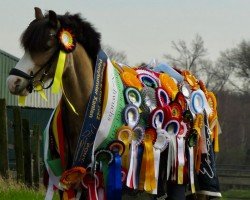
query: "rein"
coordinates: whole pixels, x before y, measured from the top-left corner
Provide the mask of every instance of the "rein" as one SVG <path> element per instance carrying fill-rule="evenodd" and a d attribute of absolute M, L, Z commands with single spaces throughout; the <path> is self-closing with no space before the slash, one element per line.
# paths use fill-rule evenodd
<path fill-rule="evenodd" d="M 48 86 L 44 87 L 45 82 L 44 81 L 45 77 L 48 75 L 48 72 L 52 65 L 54 60 L 58 57 L 58 50 L 55 51 L 55 52 L 45 64 L 44 64 L 34 75 L 32 70 L 30 74 L 28 74 L 26 73 L 21 70 L 20 70 L 16 68 L 12 68 L 9 73 L 9 75 L 13 75 L 21 77 L 27 79 L 29 82 L 26 88 L 31 94 L 34 89 L 35 89 L 38 84 L 41 85 L 42 89 L 47 89 L 51 87 L 53 83 L 54 79 L 54 77 Z M 40 79 L 39 80 L 35 80 L 35 79 L 37 76 L 42 70 L 44 70 L 42 75 Z"/>

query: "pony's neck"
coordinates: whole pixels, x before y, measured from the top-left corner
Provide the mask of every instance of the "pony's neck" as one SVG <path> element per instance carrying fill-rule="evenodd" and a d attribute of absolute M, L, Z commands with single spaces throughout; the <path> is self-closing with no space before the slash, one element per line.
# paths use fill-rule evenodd
<path fill-rule="evenodd" d="M 78 138 L 80 133 L 84 118 L 85 111 L 88 103 L 89 97 L 91 95 L 93 84 L 93 70 L 92 63 L 89 57 L 83 47 L 78 43 L 73 53 L 67 55 L 67 58 L 65 68 L 62 79 L 64 92 L 62 96 L 63 100 L 63 120 L 69 123 L 64 124 L 66 141 L 66 147 L 68 164 L 72 163 L 73 154 L 77 145 Z M 78 114 L 75 113 L 70 105 L 71 103 Z"/>
<path fill-rule="evenodd" d="M 76 48 L 73 53 L 68 55 L 64 73 L 63 74 L 63 87 L 64 91 L 63 95 L 64 101 L 67 104 L 68 110 L 74 113 L 71 107 L 70 108 L 70 103 L 72 104 L 79 116 L 80 117 L 82 118 L 84 114 L 88 100 L 92 90 L 93 84 L 93 70 L 92 63 L 89 57 L 83 47 L 79 44 L 77 44 Z"/>

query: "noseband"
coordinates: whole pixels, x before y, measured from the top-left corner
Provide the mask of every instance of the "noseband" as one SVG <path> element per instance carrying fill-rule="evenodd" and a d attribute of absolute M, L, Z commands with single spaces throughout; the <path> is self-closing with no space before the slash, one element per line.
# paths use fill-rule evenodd
<path fill-rule="evenodd" d="M 44 87 L 45 82 L 44 81 L 45 78 L 48 74 L 48 72 L 52 65 L 54 60 L 58 57 L 58 50 L 56 50 L 47 62 L 43 65 L 42 66 L 34 75 L 32 70 L 30 74 L 28 74 L 16 68 L 12 68 L 9 73 L 9 75 L 13 75 L 18 76 L 24 78 L 29 82 L 26 88 L 31 94 L 34 89 L 36 84 L 34 83 L 39 83 L 42 87 L 42 89 L 47 89 L 51 87 L 53 83 L 54 77 L 48 86 Z M 35 80 L 35 79 L 37 76 L 43 69 L 43 73 L 40 79 L 39 80 Z"/>

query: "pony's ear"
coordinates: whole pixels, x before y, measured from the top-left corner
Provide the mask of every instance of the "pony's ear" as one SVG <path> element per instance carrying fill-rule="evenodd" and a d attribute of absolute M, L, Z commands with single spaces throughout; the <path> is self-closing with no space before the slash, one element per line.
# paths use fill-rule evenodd
<path fill-rule="evenodd" d="M 35 9 L 35 18 L 39 20 L 44 18 L 44 16 L 40 8 L 37 7 L 33 8 Z"/>
<path fill-rule="evenodd" d="M 55 12 L 51 10 L 49 10 L 49 22 L 53 28 L 54 27 L 57 28 L 58 21 L 57 20 L 57 16 Z"/>

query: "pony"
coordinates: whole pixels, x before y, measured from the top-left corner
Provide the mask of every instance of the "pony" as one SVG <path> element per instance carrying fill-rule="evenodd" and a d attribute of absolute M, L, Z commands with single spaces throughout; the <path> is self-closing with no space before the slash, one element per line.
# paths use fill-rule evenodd
<path fill-rule="evenodd" d="M 65 156 L 66 168 L 72 167 L 71 166 L 78 138 L 81 128 L 86 108 L 93 86 L 93 75 L 94 65 L 97 58 L 97 54 L 100 49 L 100 41 L 101 35 L 93 27 L 90 23 L 82 19 L 79 14 L 71 15 L 68 13 L 62 16 L 57 14 L 51 10 L 44 16 L 40 8 L 35 8 L 35 18 L 23 33 L 21 37 L 21 44 L 25 51 L 25 53 L 15 67 L 18 71 L 18 73 L 14 75 L 10 75 L 7 80 L 8 87 L 10 92 L 15 95 L 25 96 L 29 94 L 35 86 L 36 82 L 43 83 L 53 78 L 57 61 L 59 42 L 58 44 L 57 33 L 61 27 L 70 27 L 74 35 L 77 39 L 73 53 L 67 55 L 66 62 L 63 73 L 62 79 L 64 90 L 60 104 L 63 109 L 63 120 L 68 122 L 64 127 L 66 131 L 64 136 L 65 146 Z M 70 102 L 78 113 L 77 115 L 71 108 L 68 102 Z"/>
<path fill-rule="evenodd" d="M 102 61 L 101 46 L 101 34 L 97 32 L 93 25 L 86 20 L 81 18 L 79 14 L 72 15 L 68 13 L 64 15 L 58 15 L 50 9 L 44 16 L 40 8 L 35 7 L 35 19 L 28 26 L 21 36 L 21 44 L 25 51 L 24 55 L 10 72 L 7 83 L 10 92 L 15 95 L 26 96 L 35 90 L 43 90 L 57 84 L 62 85 L 62 97 L 58 106 L 53 115 L 47 128 L 48 132 L 48 147 L 50 150 L 50 157 L 55 158 L 60 158 L 60 164 L 62 168 L 64 179 L 59 181 L 63 185 L 57 184 L 58 189 L 65 189 L 66 193 L 61 194 L 61 198 L 67 199 L 76 198 L 86 198 L 86 194 L 76 193 L 84 184 L 81 179 L 89 179 L 94 180 L 92 170 L 96 167 L 90 166 L 92 154 L 89 154 L 89 150 L 94 146 L 94 141 L 87 143 L 87 145 L 82 142 L 88 140 L 97 132 L 96 127 L 86 119 L 86 112 L 90 116 L 96 114 L 97 122 L 101 114 L 99 104 L 105 103 L 104 99 L 105 95 L 100 88 L 104 88 L 108 81 L 100 75 L 106 73 L 107 61 Z M 185 190 L 181 185 L 176 187 L 171 184 L 168 186 L 173 191 L 168 194 L 168 199 L 185 199 Z M 116 153 L 112 155 L 103 150 L 105 156 L 116 156 L 117 154 L 117 148 L 125 148 L 123 143 L 115 142 L 115 149 Z M 158 189 L 161 190 L 167 184 L 159 178 Z M 56 128 L 51 125 L 53 121 L 59 122 L 56 119 L 61 119 L 61 123 Z M 54 130 L 63 129 L 63 134 L 55 135 Z M 160 170 L 166 167 L 166 158 L 162 165 L 161 163 Z M 117 196 L 110 194 L 113 199 L 120 199 L 122 196 Z M 52 195 L 48 191 L 46 198 L 51 199 Z M 84 132 L 84 126 L 92 126 Z M 87 184 L 87 188 L 91 193 L 91 186 Z M 119 72 L 119 64 L 114 64 Z M 95 101 L 89 105 L 91 98 Z M 79 156 L 76 152 L 80 153 L 78 148 L 82 148 Z M 77 168 L 79 162 L 83 167 Z M 85 158 L 79 161 L 76 157 Z M 58 71 L 59 65 L 63 67 Z M 58 86 L 53 88 L 58 91 Z M 122 178 L 120 173 L 117 177 Z M 179 196 L 180 191 L 183 194 Z M 130 115 L 128 120 L 131 120 Z"/>

